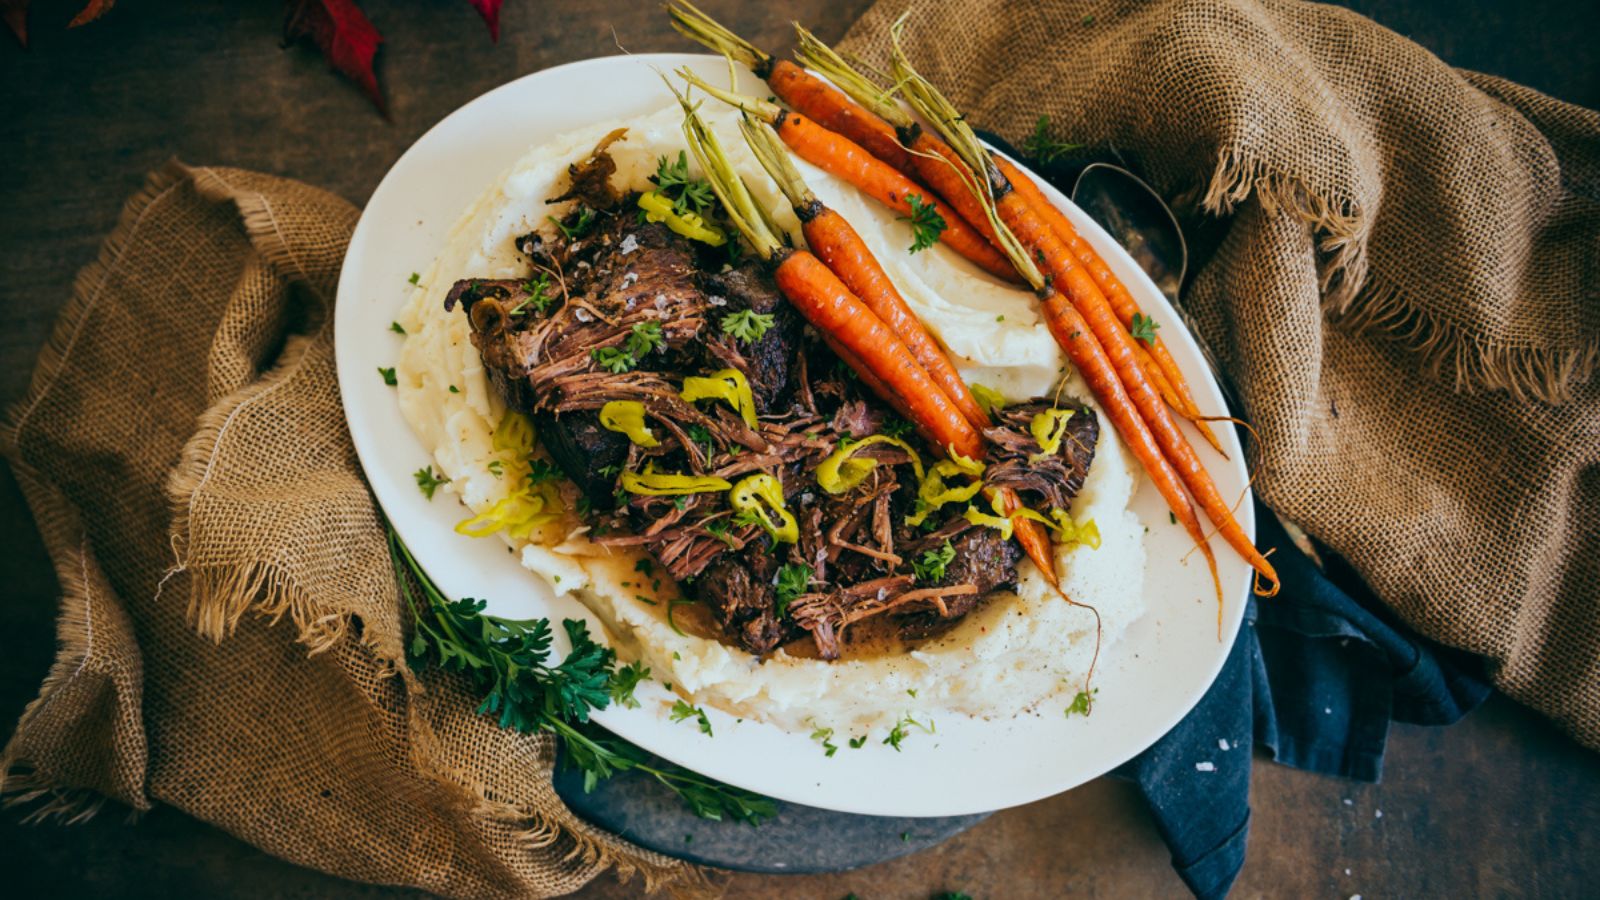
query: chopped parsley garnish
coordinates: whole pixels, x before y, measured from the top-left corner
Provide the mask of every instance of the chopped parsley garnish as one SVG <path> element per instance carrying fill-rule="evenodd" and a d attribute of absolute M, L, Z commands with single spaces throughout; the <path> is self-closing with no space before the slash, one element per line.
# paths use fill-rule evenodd
<path fill-rule="evenodd" d="M 913 242 L 908 252 L 913 254 L 934 246 L 938 241 L 947 224 L 935 205 L 917 194 L 907 194 L 906 199 L 911 208 L 911 215 L 897 217 L 898 221 L 909 221 L 913 231 Z"/>
<path fill-rule="evenodd" d="M 637 560 L 634 566 L 634 571 L 638 572 L 648 577 L 652 574 L 654 567 L 653 562 L 647 558 L 642 558 Z"/>
<path fill-rule="evenodd" d="M 675 163 L 665 156 L 659 157 L 657 173 L 649 178 L 657 187 L 659 192 L 673 201 L 674 213 L 681 216 L 688 213 L 703 214 L 712 207 L 715 198 L 709 182 L 689 177 L 686 152 L 680 150 Z"/>
<path fill-rule="evenodd" d="M 885 421 L 883 425 L 880 429 L 880 433 L 892 437 L 902 438 L 912 432 L 914 427 L 909 421 L 902 419 L 896 418 Z"/>
<path fill-rule="evenodd" d="M 1079 691 L 1065 710 L 1065 716 L 1069 717 L 1073 715 L 1088 715 L 1091 711 L 1093 703 L 1092 695 L 1098 692 L 1097 688 L 1092 691 Z"/>
<path fill-rule="evenodd" d="M 601 467 L 598 471 L 603 477 L 614 478 L 619 475 L 622 469 L 620 465 L 614 464 Z"/>
<path fill-rule="evenodd" d="M 908 714 L 896 723 L 882 743 L 892 747 L 899 753 L 901 744 L 909 735 L 909 728 L 917 728 L 929 734 L 934 734 L 932 719 L 929 723 L 924 724 L 916 720 Z"/>
<path fill-rule="evenodd" d="M 434 474 L 431 464 L 414 472 L 414 477 L 419 489 L 430 502 L 438 487 L 451 481 L 449 477 Z"/>
<path fill-rule="evenodd" d="M 386 368 L 379 367 L 377 370 L 386 385 L 391 386 L 397 386 L 396 370 L 392 367 Z"/>
<path fill-rule="evenodd" d="M 950 541 L 946 540 L 941 547 L 925 551 L 920 558 L 912 562 L 913 571 L 919 583 L 930 584 L 943 578 L 948 566 L 955 556 L 955 551 Z"/>
<path fill-rule="evenodd" d="M 707 458 L 711 456 L 715 449 L 714 438 L 708 428 L 703 425 L 696 424 L 690 426 L 686 432 L 689 438 L 696 443 L 704 446 Z"/>
<path fill-rule="evenodd" d="M 725 544 L 730 549 L 735 549 L 735 542 L 730 533 L 730 520 L 719 518 L 704 522 L 703 527 L 708 533 Z"/>
<path fill-rule="evenodd" d="M 502 460 L 497 459 L 489 462 L 486 467 L 488 471 L 495 475 L 496 479 L 502 477 L 504 473 L 504 464 Z"/>
<path fill-rule="evenodd" d="M 1049 116 L 1042 115 L 1037 118 L 1033 133 L 1023 141 L 1022 148 L 1024 154 L 1042 163 L 1052 163 L 1074 150 L 1081 149 L 1083 145 L 1052 139 L 1049 132 L 1050 123 Z"/>
<path fill-rule="evenodd" d="M 688 501 L 688 495 L 677 495 L 672 500 L 672 504 L 675 510 L 681 511 L 686 509 Z"/>
<path fill-rule="evenodd" d="M 633 694 L 640 683 L 649 679 L 651 670 L 640 661 L 635 661 L 615 669 L 611 674 L 609 688 L 612 701 L 626 708 L 638 708 L 640 704 Z"/>
<path fill-rule="evenodd" d="M 835 731 L 831 728 L 816 726 L 810 736 L 811 739 L 820 743 L 824 750 L 827 757 L 833 757 L 839 748 L 830 741 Z"/>
<path fill-rule="evenodd" d="M 534 311 L 542 315 L 548 308 L 554 298 L 548 294 L 549 280 L 547 274 L 541 273 L 536 280 L 525 281 L 522 286 L 528 296 L 519 302 L 509 310 L 508 315 L 513 316 L 523 315 L 528 307 L 532 307 Z"/>
<path fill-rule="evenodd" d="M 680 722 L 692 717 L 698 721 L 700 731 L 707 736 L 714 736 L 712 726 L 708 717 L 704 710 L 696 706 L 691 705 L 680 699 L 675 702 L 670 713 L 670 719 L 674 722 Z"/>
<path fill-rule="evenodd" d="M 414 272 L 409 275 L 408 282 L 412 285 L 419 285 L 420 276 L 418 272 Z"/>
<path fill-rule="evenodd" d="M 733 525 L 742 527 L 761 523 L 760 515 L 754 509 L 744 509 L 735 514 L 732 521 Z"/>
<path fill-rule="evenodd" d="M 744 310 L 724 316 L 721 321 L 722 331 L 740 341 L 749 344 L 759 341 L 775 325 L 775 315 L 758 313 L 751 310 Z"/>
<path fill-rule="evenodd" d="M 643 357 L 664 345 L 664 334 L 659 323 L 649 321 L 634 324 L 624 343 L 623 348 L 607 347 L 593 348 L 590 353 L 592 359 L 603 368 L 616 375 L 633 370 Z"/>
<path fill-rule="evenodd" d="M 583 237 L 595 222 L 595 211 L 585 206 L 579 206 L 576 212 L 576 217 L 570 226 L 553 216 L 546 216 L 560 231 L 568 241 Z"/>
<path fill-rule="evenodd" d="M 449 392 L 455 394 L 459 394 L 460 392 L 457 386 L 453 385 L 449 385 Z"/>
<path fill-rule="evenodd" d="M 776 584 L 776 595 L 777 601 L 775 615 L 780 620 L 785 617 L 788 607 L 793 600 L 806 592 L 814 570 L 809 566 L 803 564 L 787 563 L 778 570 Z"/>
<path fill-rule="evenodd" d="M 558 472 L 555 466 L 547 460 L 534 458 L 528 460 L 529 472 L 526 477 L 531 486 L 553 478 L 557 476 Z"/>
<path fill-rule="evenodd" d="M 402 335 L 407 333 L 403 326 L 402 326 L 396 321 L 391 321 L 390 330 L 395 333 Z"/>
<path fill-rule="evenodd" d="M 1135 339 L 1143 341 L 1148 345 L 1153 345 L 1156 338 L 1156 332 L 1159 326 L 1152 318 L 1141 313 L 1134 313 L 1129 326 L 1130 333 Z"/>
<path fill-rule="evenodd" d="M 864 746 L 867 740 L 867 735 L 862 735 L 860 736 L 849 738 L 848 745 L 853 749 L 859 749 Z"/>

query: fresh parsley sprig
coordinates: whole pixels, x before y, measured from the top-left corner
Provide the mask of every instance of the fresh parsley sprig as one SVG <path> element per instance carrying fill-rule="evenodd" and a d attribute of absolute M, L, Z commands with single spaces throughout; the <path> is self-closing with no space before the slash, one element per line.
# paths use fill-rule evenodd
<path fill-rule="evenodd" d="M 1023 141 L 1022 148 L 1024 155 L 1041 163 L 1052 163 L 1075 150 L 1082 149 L 1084 145 L 1053 139 L 1050 135 L 1050 120 L 1048 115 L 1041 115 L 1037 118 L 1034 130 L 1030 136 Z"/>
<path fill-rule="evenodd" d="M 681 216 L 688 213 L 703 214 L 712 206 L 715 198 L 710 185 L 707 181 L 689 177 L 686 151 L 680 151 L 675 162 L 664 156 L 659 157 L 657 173 L 649 179 L 657 186 L 659 192 L 672 200 L 675 213 Z"/>
<path fill-rule="evenodd" d="M 554 224 L 566 240 L 571 241 L 584 236 L 590 231 L 595 222 L 596 214 L 594 210 L 586 206 L 578 206 L 575 216 L 568 216 L 574 220 L 571 225 L 565 224 L 564 221 L 553 216 L 547 216 L 548 220 Z"/>
<path fill-rule="evenodd" d="M 775 315 L 758 313 L 747 309 L 724 316 L 720 324 L 723 332 L 747 344 L 752 344 L 762 339 L 775 323 Z"/>
<path fill-rule="evenodd" d="M 591 711 L 604 709 L 612 702 L 632 706 L 637 685 L 649 677 L 649 670 L 638 662 L 617 668 L 613 651 L 594 642 L 581 619 L 562 622 L 573 649 L 557 664 L 552 665 L 552 631 L 548 619 L 510 620 L 483 614 L 484 601 L 467 598 L 451 602 L 426 575 L 392 528 L 387 529 L 389 549 L 400 590 L 415 623 L 407 655 L 414 664 L 430 662 L 466 677 L 474 692 L 484 695 L 478 712 L 497 716 L 500 726 L 526 733 L 546 730 L 563 738 L 567 763 L 583 771 L 586 791 L 620 771 L 637 770 L 674 791 L 699 816 L 713 820 L 729 819 L 757 824 L 777 814 L 771 799 L 720 783 L 654 757 L 604 731 L 589 720 Z"/>
<path fill-rule="evenodd" d="M 1145 343 L 1153 346 L 1159 326 L 1151 317 L 1135 312 L 1132 317 L 1129 326 L 1129 330 L 1132 337 Z"/>
<path fill-rule="evenodd" d="M 634 323 L 622 347 L 605 347 L 593 348 L 590 353 L 592 359 L 603 368 L 614 374 L 624 373 L 635 369 L 643 357 L 665 345 L 664 333 L 659 323 L 652 321 Z"/>
<path fill-rule="evenodd" d="M 955 551 L 950 541 L 946 540 L 941 547 L 928 550 L 912 563 L 914 575 L 920 584 L 930 584 L 943 578 L 948 566 L 955 558 Z"/>
<path fill-rule="evenodd" d="M 775 585 L 776 603 L 775 617 L 780 620 L 784 618 L 791 602 L 806 592 L 814 571 L 810 566 L 804 564 L 786 563 L 778 571 Z"/>
<path fill-rule="evenodd" d="M 913 242 L 908 251 L 913 254 L 934 246 L 947 226 L 946 221 L 938 211 L 935 205 L 917 194 L 907 194 L 906 199 L 911 208 L 911 215 L 897 217 L 898 221 L 910 221 L 913 233 Z"/>
<path fill-rule="evenodd" d="M 434 474 L 431 464 L 414 472 L 414 478 L 419 489 L 428 500 L 432 500 L 437 489 L 444 484 L 449 483 L 452 479 L 441 474 Z"/>

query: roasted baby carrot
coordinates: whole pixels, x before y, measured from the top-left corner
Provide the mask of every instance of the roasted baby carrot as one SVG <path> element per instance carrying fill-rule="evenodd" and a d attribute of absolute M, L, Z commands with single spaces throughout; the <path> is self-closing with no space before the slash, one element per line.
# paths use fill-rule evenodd
<path fill-rule="evenodd" d="M 1138 304 L 1105 262 L 1079 234 L 1062 211 L 1046 198 L 1035 182 L 1015 166 L 996 155 L 990 155 L 995 164 L 1017 192 L 1051 228 L 1067 249 L 1089 273 L 1130 335 L 1135 323 L 1134 317 L 1143 314 Z M 1144 367 L 1166 402 L 1192 423 L 1218 452 L 1226 453 L 1195 403 L 1188 383 L 1160 337 L 1152 337 L 1140 347 L 1141 357 L 1148 355 L 1150 362 Z"/>
<path fill-rule="evenodd" d="M 933 206 L 944 223 L 939 240 L 989 273 L 1005 280 L 1017 281 L 1016 272 L 988 241 L 931 191 L 921 186 L 845 137 L 820 126 L 806 116 L 783 109 L 768 101 L 742 96 L 710 85 L 686 69 L 678 72 L 689 83 L 711 95 L 767 122 L 799 157 L 848 183 L 905 216 L 913 216 L 916 212 L 910 199 L 915 196 L 924 204 Z"/>

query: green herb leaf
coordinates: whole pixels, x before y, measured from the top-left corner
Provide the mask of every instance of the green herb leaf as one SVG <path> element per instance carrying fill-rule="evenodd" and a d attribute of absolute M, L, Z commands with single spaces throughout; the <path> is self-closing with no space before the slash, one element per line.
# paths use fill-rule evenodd
<path fill-rule="evenodd" d="M 431 464 L 414 472 L 414 477 L 418 487 L 428 500 L 432 500 L 438 487 L 451 481 L 450 477 L 445 477 L 441 475 L 435 476 Z"/>
<path fill-rule="evenodd" d="M 589 711 L 603 709 L 615 698 L 631 696 L 631 689 L 649 673 L 638 665 L 615 669 L 613 651 L 594 642 L 581 619 L 562 622 L 573 650 L 553 666 L 551 628 L 548 620 L 509 620 L 483 614 L 484 600 L 448 601 L 425 574 L 391 527 L 388 531 L 389 549 L 402 595 L 413 620 L 414 635 L 408 645 L 412 663 L 431 662 L 466 679 L 474 692 L 485 696 L 479 713 L 497 716 L 500 726 L 526 733 L 544 730 L 558 735 L 565 744 L 564 763 L 583 772 L 586 791 L 620 771 L 637 770 L 675 792 L 696 815 L 713 820 L 731 819 L 755 825 L 777 814 L 771 799 L 720 783 L 657 758 L 595 726 L 589 720 Z"/>
<path fill-rule="evenodd" d="M 955 551 L 950 541 L 946 540 L 941 547 L 925 551 L 919 559 L 913 561 L 912 567 L 918 582 L 922 584 L 931 584 L 943 578 L 948 566 L 955 556 Z"/>
<path fill-rule="evenodd" d="M 1042 115 L 1037 118 L 1034 131 L 1022 144 L 1023 154 L 1041 163 L 1052 163 L 1074 150 L 1081 149 L 1084 145 L 1052 139 L 1049 132 L 1050 127 L 1049 116 Z"/>
<path fill-rule="evenodd" d="M 760 340 L 775 325 L 775 315 L 758 313 L 751 310 L 744 310 L 724 316 L 721 321 L 721 328 L 723 332 L 748 345 Z"/>
<path fill-rule="evenodd" d="M 935 205 L 917 194 L 907 194 L 906 199 L 912 210 L 911 216 L 897 216 L 897 221 L 909 221 L 913 231 L 913 242 L 908 252 L 913 254 L 934 246 L 938 241 L 947 224 Z"/>
<path fill-rule="evenodd" d="M 926 724 L 921 723 L 908 714 L 896 723 L 882 743 L 900 752 L 902 743 L 909 735 L 909 729 L 915 727 L 929 734 L 934 733 L 932 720 Z"/>
<path fill-rule="evenodd" d="M 395 333 L 402 335 L 407 333 L 403 326 L 402 326 L 396 321 L 391 321 L 390 330 Z"/>
<path fill-rule="evenodd" d="M 554 297 L 548 294 L 549 280 L 547 274 L 541 273 L 536 280 L 525 281 L 522 286 L 528 296 L 519 302 L 508 311 L 508 316 L 519 316 L 524 314 L 529 307 L 541 315 L 545 313 Z"/>
<path fill-rule="evenodd" d="M 681 216 L 688 213 L 703 214 L 714 205 L 715 196 L 708 181 L 689 177 L 686 151 L 680 151 L 675 162 L 665 156 L 659 157 L 657 173 L 649 179 L 657 186 L 660 193 L 672 199 L 675 213 Z"/>
<path fill-rule="evenodd" d="M 793 600 L 807 591 L 814 570 L 809 565 L 790 563 L 786 563 L 777 571 L 776 596 L 777 601 L 775 615 L 780 620 L 785 617 L 789 605 Z"/>
<path fill-rule="evenodd" d="M 1129 326 L 1130 333 L 1135 339 L 1143 341 L 1148 345 L 1153 345 L 1156 338 L 1156 332 L 1159 326 L 1153 319 L 1140 313 L 1134 313 Z"/>
<path fill-rule="evenodd" d="M 859 749 L 864 746 L 867 740 L 867 735 L 861 735 L 849 739 L 848 744 L 852 749 Z"/>
<path fill-rule="evenodd" d="M 382 378 L 385 384 L 389 386 L 397 386 L 396 370 L 392 367 L 386 368 L 379 367 L 377 370 Z"/>
<path fill-rule="evenodd" d="M 969 386 L 975 400 L 983 410 L 992 416 L 1004 409 L 1006 405 L 1005 397 L 997 391 L 982 384 L 974 383 Z"/>
<path fill-rule="evenodd" d="M 412 285 L 419 285 L 420 276 L 418 272 L 414 272 L 409 275 L 408 282 Z"/>
<path fill-rule="evenodd" d="M 638 362 L 635 358 L 622 349 L 611 347 L 592 348 L 590 352 L 591 359 L 604 369 L 614 374 L 620 374 L 633 370 Z"/>
<path fill-rule="evenodd" d="M 831 728 L 816 726 L 810 736 L 812 740 L 819 742 L 823 748 L 827 757 L 833 757 L 839 748 L 830 741 L 835 731 Z"/>
<path fill-rule="evenodd" d="M 626 708 L 637 708 L 641 705 L 634 695 L 637 686 L 644 681 L 649 680 L 651 670 L 640 661 L 635 661 L 615 669 L 611 674 L 609 690 L 612 701 Z"/>
<path fill-rule="evenodd" d="M 1093 703 L 1092 695 L 1098 692 L 1097 688 L 1092 691 L 1079 691 L 1074 697 L 1072 701 L 1066 708 L 1065 713 L 1067 717 L 1074 715 L 1087 715 L 1091 712 Z"/>
<path fill-rule="evenodd" d="M 680 722 L 692 717 L 697 720 L 700 731 L 707 736 L 714 736 L 712 726 L 707 715 L 703 709 L 689 704 L 679 698 L 675 703 L 670 712 L 670 719 L 674 722 Z"/>
<path fill-rule="evenodd" d="M 570 226 L 553 216 L 547 216 L 548 220 L 554 224 L 566 240 L 570 241 L 583 237 L 590 230 L 595 220 L 595 211 L 585 206 L 579 206 L 576 211 L 576 215 L 569 214 L 568 218 L 574 221 Z"/>
<path fill-rule="evenodd" d="M 880 430 L 880 433 L 892 437 L 902 438 L 911 433 L 914 427 L 909 421 L 898 418 L 886 420 Z"/>
<path fill-rule="evenodd" d="M 649 353 L 661 348 L 665 342 L 664 334 L 661 325 L 653 320 L 634 324 L 625 343 L 625 350 L 637 360 L 641 359 Z"/>

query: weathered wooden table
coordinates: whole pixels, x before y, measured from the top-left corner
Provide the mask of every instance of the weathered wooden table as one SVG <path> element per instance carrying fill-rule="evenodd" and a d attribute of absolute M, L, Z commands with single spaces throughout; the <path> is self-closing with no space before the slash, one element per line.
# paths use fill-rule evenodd
<path fill-rule="evenodd" d="M 386 123 L 308 49 L 280 49 L 278 3 L 125 1 L 88 29 L 63 31 L 73 3 L 36 3 L 31 51 L 0 35 L 0 299 L 0 401 L 20 397 L 37 353 L 79 267 L 91 259 L 126 197 L 167 157 L 254 168 L 303 179 L 362 203 L 395 158 L 428 127 L 468 99 L 517 75 L 574 59 L 615 52 L 687 49 L 653 3 L 622 0 L 511 2 L 506 5 L 501 44 L 490 46 L 481 23 L 464 2 L 368 0 L 363 5 L 388 37 L 379 61 L 394 120 Z M 1600 756 L 1585 751 L 1530 713 L 1498 698 L 1453 729 L 1396 726 L 1383 785 L 1352 785 L 1261 763 L 1256 770 L 1250 855 L 1237 896 L 1592 896 L 1600 877 Z M 939 849 L 855 873 L 785 878 L 734 876 L 728 896 L 924 898 L 940 890 L 962 890 L 976 897 L 1155 896 L 1182 892 L 1150 820 L 1127 785 L 1101 780 L 1068 794 L 1003 813 Z M 399 891 L 351 884 L 289 865 L 169 809 L 159 808 L 132 827 L 114 810 L 76 828 L 21 826 L 14 813 L 0 816 L 0 888 L 8 896 L 397 896 Z M 1457 65 L 1501 74 L 1590 107 L 1600 106 L 1600 59 L 1585 26 L 1594 13 L 1590 2 L 1353 0 L 1347 4 L 1412 37 Z M 10 471 L 0 475 L 0 582 L 7 586 L 0 607 L 0 723 L 13 723 L 49 666 L 58 587 Z M 803 0 L 785 5 L 703 1 L 718 15 L 767 46 L 787 46 L 786 21 L 798 17 L 829 39 L 838 37 L 868 0 Z M 631 897 L 638 889 L 606 878 L 581 893 L 594 898 Z"/>

